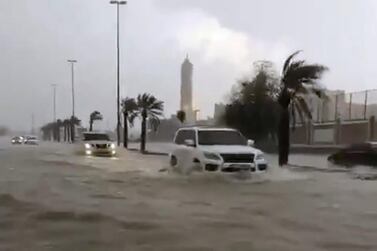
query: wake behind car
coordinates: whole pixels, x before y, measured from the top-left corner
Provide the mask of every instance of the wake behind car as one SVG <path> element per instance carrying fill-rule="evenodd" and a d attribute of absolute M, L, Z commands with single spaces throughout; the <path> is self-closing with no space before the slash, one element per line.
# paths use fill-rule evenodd
<path fill-rule="evenodd" d="M 23 144 L 24 142 L 24 138 L 20 136 L 15 136 L 17 137 L 13 137 L 11 140 L 11 143 L 14 144 Z"/>
<path fill-rule="evenodd" d="M 184 169 L 199 168 L 204 171 L 211 172 L 229 172 L 248 171 L 252 172 L 259 171 L 266 171 L 268 166 L 267 161 L 265 160 L 263 152 L 253 147 L 253 140 L 248 140 L 237 130 L 226 128 L 213 128 L 193 127 L 191 128 L 182 128 L 177 131 L 174 140 L 175 148 L 170 155 L 170 166 L 183 170 Z"/>
<path fill-rule="evenodd" d="M 116 145 L 111 141 L 109 136 L 107 133 L 95 132 L 84 132 L 83 135 L 82 145 L 80 146 L 86 155 L 110 156 L 114 156 L 116 153 Z"/>
<path fill-rule="evenodd" d="M 39 141 L 37 137 L 35 136 L 25 136 L 24 140 L 24 144 L 29 145 L 38 145 L 39 143 Z"/>

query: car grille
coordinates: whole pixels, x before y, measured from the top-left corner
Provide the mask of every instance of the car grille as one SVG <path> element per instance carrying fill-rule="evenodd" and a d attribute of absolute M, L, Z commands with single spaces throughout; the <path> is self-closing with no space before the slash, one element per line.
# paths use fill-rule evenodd
<path fill-rule="evenodd" d="M 108 144 L 96 144 L 96 148 L 100 149 L 104 149 L 108 148 Z"/>
<path fill-rule="evenodd" d="M 254 161 L 254 154 L 221 154 L 222 159 L 223 157 L 224 163 L 253 163 Z"/>

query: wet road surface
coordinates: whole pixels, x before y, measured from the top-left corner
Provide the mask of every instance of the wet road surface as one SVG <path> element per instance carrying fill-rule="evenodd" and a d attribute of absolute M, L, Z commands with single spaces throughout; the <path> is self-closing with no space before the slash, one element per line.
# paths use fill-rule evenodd
<path fill-rule="evenodd" d="M 377 182 L 352 179 L 348 173 L 293 170 L 281 170 L 273 167 L 268 174 L 256 176 L 246 181 L 220 175 L 197 174 L 189 176 L 182 176 L 168 172 L 158 172 L 166 167 L 167 159 L 162 156 L 142 156 L 137 153 L 122 152 L 118 158 L 90 158 L 74 155 L 71 145 L 45 144 L 38 146 L 11 146 L 3 138 L 0 142 L 0 250 L 166 250 L 225 250 L 255 250 L 259 251 L 294 250 L 377 250 Z M 311 162 L 310 156 L 304 161 Z"/>

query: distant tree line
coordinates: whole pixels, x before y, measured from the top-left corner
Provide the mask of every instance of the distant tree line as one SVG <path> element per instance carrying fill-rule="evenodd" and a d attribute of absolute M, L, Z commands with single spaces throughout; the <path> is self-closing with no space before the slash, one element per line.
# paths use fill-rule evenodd
<path fill-rule="evenodd" d="M 81 122 L 77 117 L 71 116 L 71 118 L 63 120 L 59 119 L 55 122 L 48 123 L 41 127 L 42 137 L 43 140 L 49 141 L 53 141 L 62 142 L 60 141 L 69 142 L 74 142 L 76 136 L 75 133 L 75 126 L 80 126 Z M 61 138 L 61 128 L 63 128 L 63 138 Z"/>

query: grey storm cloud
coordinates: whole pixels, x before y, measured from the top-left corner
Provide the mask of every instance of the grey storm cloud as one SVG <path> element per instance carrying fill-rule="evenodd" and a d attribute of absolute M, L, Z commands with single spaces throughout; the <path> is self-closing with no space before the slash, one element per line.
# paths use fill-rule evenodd
<path fill-rule="evenodd" d="M 305 51 L 302 56 L 310 61 L 322 63 L 331 68 L 323 82 L 328 88 L 352 90 L 372 88 L 377 86 L 373 81 L 377 39 L 376 19 L 377 5 L 373 0 L 356 1 L 350 0 L 320 0 L 316 1 L 302 0 L 267 1 L 252 0 L 216 0 L 131 0 L 121 8 L 121 72 L 122 96 L 132 96 L 148 91 L 166 102 L 166 117 L 175 112 L 179 106 L 180 66 L 187 52 L 194 65 L 194 104 L 201 112 L 201 117 L 212 116 L 214 102 L 221 102 L 237 80 L 250 71 L 253 61 L 262 59 L 273 60 L 278 68 L 286 56 L 297 48 Z M 76 72 L 77 113 L 86 125 L 90 111 L 99 110 L 104 114 L 104 123 L 113 129 L 115 123 L 116 88 L 115 47 L 115 9 L 105 0 L 66 0 L 62 1 L 40 0 L 1 0 L 0 5 L 0 123 L 19 129 L 30 129 L 30 117 L 34 112 L 37 126 L 52 120 L 52 93 L 51 84 L 57 84 L 58 118 L 68 117 L 71 111 L 70 88 L 70 69 L 66 60 L 70 58 L 77 59 Z"/>

